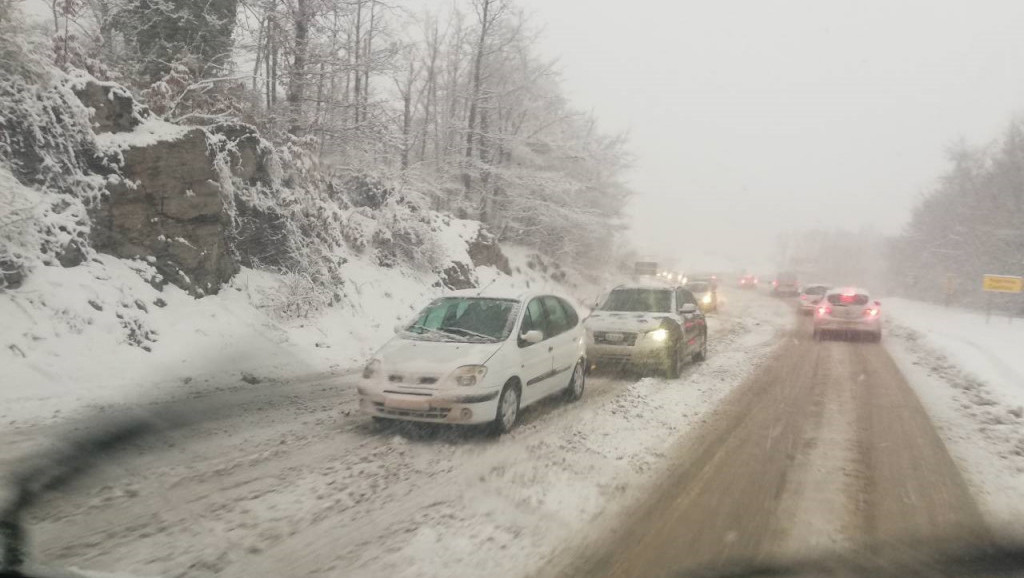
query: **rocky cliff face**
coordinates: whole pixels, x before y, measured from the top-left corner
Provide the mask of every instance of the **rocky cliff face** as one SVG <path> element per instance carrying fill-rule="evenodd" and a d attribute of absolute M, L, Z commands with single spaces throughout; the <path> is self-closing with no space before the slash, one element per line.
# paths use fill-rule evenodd
<path fill-rule="evenodd" d="M 437 273 L 439 284 L 461 288 L 478 284 L 473 267 L 492 266 L 510 274 L 508 262 L 495 238 L 481 229 L 470 236 L 459 233 L 454 252 L 449 251 L 451 218 L 429 210 L 420 201 L 371 175 L 336 175 L 320 170 L 315 153 L 294 142 L 275 148 L 248 125 L 233 123 L 201 127 L 175 125 L 159 120 L 119 85 L 82 76 L 54 74 L 48 87 L 27 82 L 7 87 L 0 81 L 0 105 L 14 113 L 0 118 L 0 175 L 22 185 L 16 196 L 24 207 L 0 212 L 0 218 L 25 224 L 17 235 L 0 234 L 0 289 L 17 287 L 35 265 L 73 267 L 91 258 L 96 251 L 122 258 L 145 260 L 159 273 L 146 278 L 157 287 L 170 282 L 197 297 L 217 292 L 242 266 L 296 275 L 317 287 L 325 303 L 338 301 L 338 287 L 346 282 L 341 268 L 351 259 L 364 259 L 380 267 L 408 266 Z"/>
<path fill-rule="evenodd" d="M 102 162 L 97 164 L 112 170 L 107 182 L 107 194 L 90 211 L 92 222 L 92 245 L 96 250 L 123 258 L 141 258 L 150 262 L 165 279 L 197 296 L 214 293 L 240 269 L 227 238 L 231 222 L 216 164 L 216 150 L 206 129 L 176 127 L 151 120 L 139 124 L 130 110 L 135 101 L 125 97 L 116 86 L 91 82 L 75 92 L 94 112 L 93 119 Z"/>
<path fill-rule="evenodd" d="M 166 280 L 198 296 L 215 292 L 239 270 L 230 249 L 227 234 L 230 224 L 206 131 L 201 128 L 192 128 L 179 137 L 141 146 L 130 146 L 120 151 L 119 178 L 109 180 L 108 194 L 91 212 L 93 227 L 92 243 L 96 250 L 124 258 L 144 258 L 151 262 Z"/>

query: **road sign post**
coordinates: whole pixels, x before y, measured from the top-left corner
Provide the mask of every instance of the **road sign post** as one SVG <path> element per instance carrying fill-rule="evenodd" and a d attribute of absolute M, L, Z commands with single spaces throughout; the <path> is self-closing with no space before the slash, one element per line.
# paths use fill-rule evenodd
<path fill-rule="evenodd" d="M 983 277 L 983 289 L 986 293 L 986 323 L 988 323 L 991 315 L 991 293 L 997 293 L 1018 294 L 1024 291 L 1024 277 L 1016 276 L 985 274 Z M 1012 312 L 1008 313 L 1012 316 Z"/>

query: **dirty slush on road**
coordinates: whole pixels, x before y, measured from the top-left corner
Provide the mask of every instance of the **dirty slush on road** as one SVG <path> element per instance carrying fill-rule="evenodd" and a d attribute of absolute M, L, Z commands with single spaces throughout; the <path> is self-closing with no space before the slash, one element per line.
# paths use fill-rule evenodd
<path fill-rule="evenodd" d="M 782 343 L 773 358 L 722 402 L 715 416 L 679 446 L 673 469 L 649 495 L 635 516 L 597 540 L 566 551 L 561 563 L 552 565 L 550 575 L 597 576 L 661 576 L 692 568 L 718 568 L 741 561 L 754 563 L 852 549 L 873 560 L 908 556 L 907 543 L 954 541 L 960 547 L 988 544 L 992 539 L 968 487 L 918 399 L 882 345 L 863 342 L 811 342 L 809 324 L 801 323 Z"/>

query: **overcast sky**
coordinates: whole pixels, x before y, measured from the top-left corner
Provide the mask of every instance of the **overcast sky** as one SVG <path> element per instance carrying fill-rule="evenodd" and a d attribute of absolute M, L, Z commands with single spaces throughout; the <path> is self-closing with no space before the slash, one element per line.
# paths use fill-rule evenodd
<path fill-rule="evenodd" d="M 792 0 L 676 1 L 520 0 L 545 31 L 539 51 L 558 58 L 568 94 L 579 107 L 593 110 L 608 130 L 628 130 L 636 162 L 629 181 L 637 193 L 632 205 L 632 234 L 639 246 L 658 255 L 664 246 L 679 246 L 680 267 L 705 266 L 710 251 L 726 255 L 734 262 L 758 266 L 771 255 L 776 234 L 785 228 L 873 228 L 884 233 L 898 232 L 919 194 L 930 187 L 945 168 L 945 151 L 959 136 L 978 144 L 999 136 L 1007 122 L 1024 109 L 1024 0 L 882 0 L 872 1 Z"/>

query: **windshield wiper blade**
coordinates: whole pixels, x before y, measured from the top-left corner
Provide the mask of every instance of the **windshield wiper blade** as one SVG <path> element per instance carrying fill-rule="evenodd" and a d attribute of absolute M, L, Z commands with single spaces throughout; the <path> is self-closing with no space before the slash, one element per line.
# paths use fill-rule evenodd
<path fill-rule="evenodd" d="M 463 334 L 463 335 L 477 338 L 489 341 L 493 341 L 497 339 L 492 336 L 481 334 L 467 329 L 455 327 L 446 327 L 442 330 L 450 332 L 455 331 Z"/>
<path fill-rule="evenodd" d="M 10 499 L 0 505 L 0 576 L 20 576 L 20 571 L 26 560 L 26 536 L 24 530 L 24 513 L 48 494 L 63 487 L 91 470 L 104 460 L 111 459 L 134 443 L 156 437 L 222 416 L 229 415 L 234 406 L 230 398 L 220 400 L 205 399 L 201 404 L 191 399 L 167 403 L 159 412 L 133 411 L 116 419 L 106 415 L 84 422 L 97 424 L 94 429 L 62 443 L 21 464 L 6 481 L 10 484 Z"/>
<path fill-rule="evenodd" d="M 406 327 L 406 331 L 411 330 L 421 330 L 427 333 L 438 335 L 442 337 L 447 338 L 451 337 L 451 334 L 443 330 L 432 328 L 417 324 Z"/>

